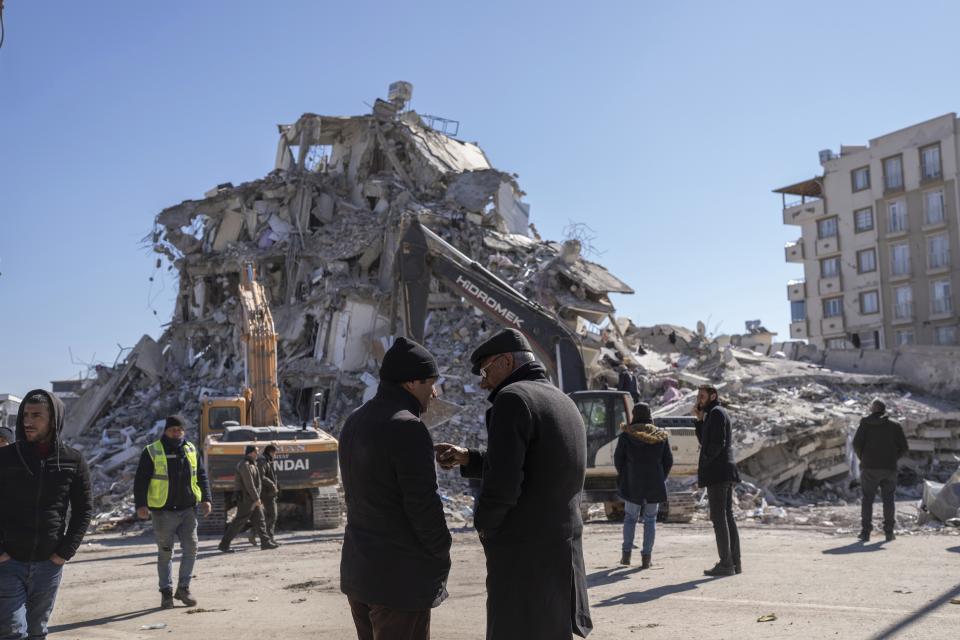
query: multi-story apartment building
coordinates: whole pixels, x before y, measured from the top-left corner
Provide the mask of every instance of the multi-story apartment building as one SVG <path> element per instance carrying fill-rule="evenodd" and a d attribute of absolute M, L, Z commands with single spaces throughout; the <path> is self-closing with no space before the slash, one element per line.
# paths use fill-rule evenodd
<path fill-rule="evenodd" d="M 804 339 L 822 348 L 892 348 L 905 344 L 956 345 L 960 336 L 955 291 L 960 284 L 960 185 L 960 124 L 954 112 L 874 139 L 866 146 L 842 146 L 839 155 L 828 150 L 819 152 L 823 175 L 774 191 L 783 194 L 783 223 L 800 227 L 800 239 L 785 246 L 786 261 L 803 264 L 805 279 L 788 282 L 787 293 L 791 308 L 790 338 Z"/>

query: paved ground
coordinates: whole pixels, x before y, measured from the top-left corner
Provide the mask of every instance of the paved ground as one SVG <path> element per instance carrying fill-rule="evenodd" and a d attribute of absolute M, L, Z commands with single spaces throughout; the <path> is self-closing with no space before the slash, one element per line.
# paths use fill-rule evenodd
<path fill-rule="evenodd" d="M 595 631 L 590 638 L 779 638 L 955 638 L 960 627 L 960 605 L 949 602 L 960 597 L 960 535 L 903 536 L 893 543 L 858 544 L 852 539 L 805 529 L 756 527 L 743 529 L 744 574 L 733 578 L 707 579 L 700 572 L 714 561 L 713 533 L 704 526 L 660 525 L 652 570 L 618 566 L 620 528 L 612 523 L 590 523 L 584 537 Z M 94 536 L 68 566 L 52 622 L 51 639 L 121 639 L 175 637 L 182 640 L 236 640 L 274 638 L 354 639 L 346 599 L 338 592 L 338 566 L 342 532 L 282 534 L 282 549 L 261 553 L 243 543 L 235 545 L 244 552 L 226 556 L 216 552 L 216 540 L 203 540 L 193 588 L 205 612 L 190 614 L 185 607 L 160 612 L 156 588 L 155 551 L 151 536 Z M 484 638 L 484 568 L 482 551 L 472 531 L 455 533 L 449 600 L 433 613 L 433 639 L 467 640 Z M 143 625 L 166 624 L 163 630 L 140 630 Z M 758 617 L 773 613 L 776 621 L 759 623 Z"/>

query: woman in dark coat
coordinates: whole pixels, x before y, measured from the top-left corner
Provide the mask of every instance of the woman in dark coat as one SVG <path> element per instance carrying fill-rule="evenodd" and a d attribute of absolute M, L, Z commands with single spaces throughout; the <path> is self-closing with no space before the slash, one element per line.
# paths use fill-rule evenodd
<path fill-rule="evenodd" d="M 667 500 L 666 479 L 674 463 L 666 431 L 654 425 L 648 405 L 640 403 L 634 406 L 631 424 L 624 426 L 623 431 L 619 436 L 614 456 L 614 460 L 618 475 L 618 492 L 625 504 L 625 513 L 621 564 L 630 565 L 637 521 L 642 515 L 644 524 L 643 544 L 641 550 L 642 569 L 649 568 L 655 536 L 655 526 L 659 505 Z"/>

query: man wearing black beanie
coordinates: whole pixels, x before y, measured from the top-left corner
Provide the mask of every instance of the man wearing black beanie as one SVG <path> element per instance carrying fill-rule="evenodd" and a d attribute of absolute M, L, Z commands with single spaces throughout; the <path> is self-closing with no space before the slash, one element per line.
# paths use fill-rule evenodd
<path fill-rule="evenodd" d="M 431 609 L 447 598 L 446 583 L 450 567 L 450 538 L 437 488 L 432 439 L 420 417 L 435 395 L 434 386 L 439 376 L 436 360 L 423 346 L 399 336 L 384 356 L 380 371 L 380 383 L 375 397 L 351 414 L 346 421 L 340 437 L 339 458 L 347 509 L 347 520 L 341 558 L 341 591 L 348 597 L 359 640 L 400 637 L 412 640 L 429 639 Z"/>

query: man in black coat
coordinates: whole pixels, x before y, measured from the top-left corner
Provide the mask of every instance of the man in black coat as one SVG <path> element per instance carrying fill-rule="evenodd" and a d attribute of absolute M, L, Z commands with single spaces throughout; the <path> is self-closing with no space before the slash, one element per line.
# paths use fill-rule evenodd
<path fill-rule="evenodd" d="M 717 389 L 709 384 L 699 387 L 695 413 L 696 419 L 695 428 L 700 447 L 698 467 L 698 485 L 707 489 L 708 501 L 720 560 L 713 568 L 703 571 L 707 576 L 728 576 L 741 573 L 741 558 L 739 537 L 732 504 L 734 487 L 740 480 L 733 449 L 732 422 L 728 413 L 720 404 Z"/>
<path fill-rule="evenodd" d="M 650 568 L 655 537 L 656 519 L 660 504 L 667 501 L 666 479 L 673 465 L 673 459 L 667 431 L 654 426 L 649 406 L 642 402 L 634 406 L 631 423 L 624 426 L 623 431 L 619 436 L 614 455 L 614 462 L 618 475 L 618 495 L 624 500 L 625 510 L 621 564 L 630 565 L 637 521 L 642 515 L 644 523 L 643 543 L 641 549 L 641 569 Z"/>
<path fill-rule="evenodd" d="M 0 638 L 46 638 L 48 621 L 53 609 L 65 563 L 74 556 L 84 536 L 92 515 L 92 501 L 88 467 L 81 454 L 61 441 L 60 436 L 63 426 L 64 406 L 58 398 L 43 389 L 28 392 L 20 406 L 16 426 L 16 443 L 0 449 Z"/>
<path fill-rule="evenodd" d="M 592 628 L 583 560 L 580 503 L 586 464 L 586 435 L 581 415 L 572 400 L 550 382 L 543 366 L 535 361 L 528 341 L 518 331 L 507 329 L 487 341 L 472 354 L 473 372 L 481 376 L 481 387 L 491 391 L 489 399 L 493 406 L 486 413 L 488 448 L 484 453 L 445 443 L 437 446 L 437 459 L 445 469 L 460 464 L 462 476 L 483 478 L 474 521 L 487 556 L 487 640 L 559 640 L 576 634 L 585 638 Z"/>
<path fill-rule="evenodd" d="M 853 448 L 860 461 L 862 490 L 861 531 L 858 537 L 861 541 L 868 541 L 872 527 L 873 504 L 878 488 L 880 489 L 883 507 L 885 537 L 887 541 L 895 540 L 895 494 L 897 478 L 897 462 L 909 449 L 907 441 L 900 424 L 890 419 L 886 412 L 886 405 L 878 398 L 872 402 L 870 415 L 862 419 L 853 440 Z"/>
<path fill-rule="evenodd" d="M 423 640 L 429 638 L 431 610 L 447 598 L 446 584 L 450 566 L 451 537 L 447 528 L 436 478 L 432 438 L 420 417 L 434 396 L 434 385 L 439 375 L 434 357 L 422 346 L 400 336 L 385 354 L 380 371 L 380 381 L 376 396 L 347 417 L 340 439 L 339 459 L 347 509 L 347 519 L 340 566 L 341 590 L 347 596 L 360 640 L 386 639 Z"/>

